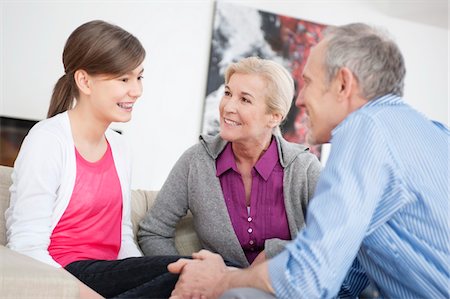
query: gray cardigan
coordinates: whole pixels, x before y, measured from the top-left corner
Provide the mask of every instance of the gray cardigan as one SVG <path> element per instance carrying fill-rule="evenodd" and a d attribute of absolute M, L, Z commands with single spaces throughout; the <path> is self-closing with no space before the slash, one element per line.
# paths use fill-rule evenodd
<path fill-rule="evenodd" d="M 235 234 L 224 199 L 219 178 L 216 175 L 216 165 L 215 160 L 228 143 L 218 136 L 200 136 L 200 142 L 187 150 L 176 163 L 158 194 L 153 206 L 141 222 L 138 234 L 138 240 L 141 248 L 146 255 L 178 255 L 174 242 L 174 233 L 176 225 L 189 209 L 194 216 L 194 226 L 203 248 L 220 254 L 224 259 L 238 264 L 246 268 L 249 264 Z M 308 201 L 312 198 L 321 168 L 320 162 L 305 146 L 288 142 L 281 137 L 276 135 L 280 162 L 284 170 L 284 199 L 291 237 L 295 238 L 298 232 L 304 225 Z M 277 239 L 270 239 L 265 241 L 265 253 L 268 258 L 272 257 L 281 251 L 288 241 Z"/>

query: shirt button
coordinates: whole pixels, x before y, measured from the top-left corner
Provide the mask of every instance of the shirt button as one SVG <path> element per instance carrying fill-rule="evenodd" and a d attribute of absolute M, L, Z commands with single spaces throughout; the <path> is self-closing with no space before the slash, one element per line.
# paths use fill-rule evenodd
<path fill-rule="evenodd" d="M 253 229 L 252 228 L 248 228 L 247 232 L 248 230 L 248 233 L 252 233 Z"/>
<path fill-rule="evenodd" d="M 248 222 L 251 222 L 252 221 L 252 217 L 248 217 Z"/>
<path fill-rule="evenodd" d="M 250 245 L 253 245 L 254 243 L 253 239 L 252 241 L 251 239 L 249 242 Z"/>

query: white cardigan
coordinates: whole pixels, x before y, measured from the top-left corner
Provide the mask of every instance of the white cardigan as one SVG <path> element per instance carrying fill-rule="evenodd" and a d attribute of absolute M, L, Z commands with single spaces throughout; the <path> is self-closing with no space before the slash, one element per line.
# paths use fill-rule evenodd
<path fill-rule="evenodd" d="M 11 197 L 10 206 L 5 213 L 7 233 L 7 247 L 55 267 L 61 267 L 49 254 L 48 249 L 51 234 L 68 206 L 74 187 L 76 175 L 76 159 L 74 145 L 68 113 L 64 112 L 53 117 L 39 122 L 30 131 L 22 144 L 19 154 L 15 162 L 12 177 L 13 184 L 10 188 Z M 131 167 L 129 149 L 123 141 L 122 136 L 109 128 L 105 134 L 111 148 L 113 157 L 121 185 L 123 201 L 122 228 L 121 247 L 119 253 L 119 259 L 133 256 L 142 256 L 134 241 L 131 220 Z"/>

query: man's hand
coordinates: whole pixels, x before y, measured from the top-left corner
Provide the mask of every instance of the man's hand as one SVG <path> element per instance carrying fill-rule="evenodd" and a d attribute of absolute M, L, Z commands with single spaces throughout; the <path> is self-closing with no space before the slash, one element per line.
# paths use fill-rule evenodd
<path fill-rule="evenodd" d="M 212 253 L 206 250 L 202 250 L 193 254 L 193 260 L 185 259 L 181 259 L 174 263 L 168 265 L 168 270 L 173 273 L 180 274 L 178 281 L 171 295 L 170 299 L 209 299 L 216 298 L 222 294 L 227 288 L 225 281 L 223 279 L 227 271 L 229 271 L 220 255 Z"/>

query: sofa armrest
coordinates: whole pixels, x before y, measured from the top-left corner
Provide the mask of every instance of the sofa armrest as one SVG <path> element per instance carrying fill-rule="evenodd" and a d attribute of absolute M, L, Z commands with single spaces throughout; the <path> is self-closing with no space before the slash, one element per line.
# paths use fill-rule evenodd
<path fill-rule="evenodd" d="M 53 267 L 11 250 L 3 246 L 0 246 L 0 298 L 79 298 L 79 291 L 78 280 L 69 273 L 64 270 Z"/>

